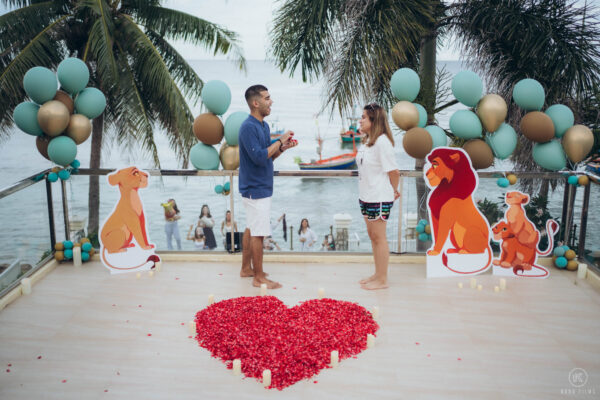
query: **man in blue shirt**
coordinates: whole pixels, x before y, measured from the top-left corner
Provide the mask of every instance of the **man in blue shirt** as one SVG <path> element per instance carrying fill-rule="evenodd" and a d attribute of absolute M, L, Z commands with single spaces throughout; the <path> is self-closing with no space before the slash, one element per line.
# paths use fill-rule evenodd
<path fill-rule="evenodd" d="M 270 218 L 271 198 L 273 191 L 273 161 L 286 150 L 296 145 L 296 141 L 292 139 L 294 132 L 288 131 L 275 142 L 271 143 L 269 126 L 263 119 L 270 114 L 272 101 L 267 88 L 261 85 L 255 85 L 248 88 L 244 94 L 250 110 L 250 115 L 242 124 L 239 131 L 239 151 L 240 157 L 239 190 L 241 194 L 246 214 L 247 227 L 243 236 L 243 256 L 240 277 L 253 277 L 253 286 L 259 287 L 265 283 L 269 289 L 278 288 L 282 286 L 277 282 L 267 279 L 262 267 L 263 255 L 263 240 L 265 236 L 271 235 Z"/>

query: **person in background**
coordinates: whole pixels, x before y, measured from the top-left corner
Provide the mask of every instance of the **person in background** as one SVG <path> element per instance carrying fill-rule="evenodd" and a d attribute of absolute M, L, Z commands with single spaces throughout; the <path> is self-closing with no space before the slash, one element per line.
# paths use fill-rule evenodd
<path fill-rule="evenodd" d="M 208 205 L 204 204 L 201 209 L 201 213 L 199 217 L 199 220 L 203 229 L 205 238 L 205 245 L 208 249 L 212 250 L 217 247 L 216 240 L 214 234 L 213 229 L 215 222 L 211 215 Z"/>
<path fill-rule="evenodd" d="M 223 238 L 223 242 L 225 249 L 227 246 L 226 247 L 227 240 L 231 240 L 229 238 L 233 228 L 233 232 L 238 232 L 237 222 L 231 220 L 231 211 L 227 209 L 225 216 L 225 220 L 222 222 L 221 227 L 221 231 Z"/>
<path fill-rule="evenodd" d="M 301 224 L 298 232 L 299 236 L 300 246 L 300 251 L 313 251 L 315 248 L 315 243 L 317 239 L 316 235 L 310 228 L 308 218 L 301 219 Z"/>
<path fill-rule="evenodd" d="M 192 240 L 194 245 L 195 250 L 205 250 L 205 238 L 202 226 L 199 220 L 195 230 L 191 224 L 187 235 L 187 240 Z M 194 232 L 192 236 L 192 231 Z"/>
<path fill-rule="evenodd" d="M 173 250 L 172 239 L 174 236 L 176 241 L 178 250 L 182 250 L 180 234 L 177 221 L 181 218 L 180 212 L 174 199 L 171 198 L 165 203 L 160 204 L 164 207 L 165 226 L 165 230 L 168 250 Z"/>
<path fill-rule="evenodd" d="M 324 239 L 321 246 L 321 250 L 326 251 L 331 251 L 335 250 L 335 242 L 332 235 L 330 234 L 329 234 L 324 236 Z"/>

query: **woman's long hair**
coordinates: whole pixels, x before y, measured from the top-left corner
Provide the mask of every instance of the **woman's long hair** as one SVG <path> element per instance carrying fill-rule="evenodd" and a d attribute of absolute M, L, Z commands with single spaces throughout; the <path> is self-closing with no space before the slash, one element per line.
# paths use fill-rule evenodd
<path fill-rule="evenodd" d="M 174 199 L 172 198 L 171 198 L 167 200 L 167 203 L 172 203 L 173 205 L 172 207 L 175 212 L 175 215 L 180 213 L 180 212 Z M 164 213 L 166 217 L 171 218 L 175 216 L 167 212 L 167 210 L 165 207 Z"/>
<path fill-rule="evenodd" d="M 298 231 L 299 236 L 302 232 L 302 224 L 305 220 L 307 223 L 307 230 L 310 226 L 307 218 L 303 218 L 301 221 L 299 230 Z"/>
<path fill-rule="evenodd" d="M 210 211 L 210 210 L 207 204 L 203 204 L 201 208 L 200 218 L 204 217 L 203 216 L 203 211 L 206 206 L 207 212 L 207 217 L 212 218 Z"/>
<path fill-rule="evenodd" d="M 365 132 L 366 134 L 362 141 L 364 143 L 369 147 L 373 146 L 380 135 L 385 134 L 394 146 L 394 142 L 386 111 L 381 106 L 376 103 L 372 103 L 367 105 L 363 108 L 371 122 L 371 127 L 370 132 Z"/>
<path fill-rule="evenodd" d="M 203 229 L 202 227 L 198 226 L 195 228 L 194 235 L 195 239 L 199 239 L 204 236 Z"/>

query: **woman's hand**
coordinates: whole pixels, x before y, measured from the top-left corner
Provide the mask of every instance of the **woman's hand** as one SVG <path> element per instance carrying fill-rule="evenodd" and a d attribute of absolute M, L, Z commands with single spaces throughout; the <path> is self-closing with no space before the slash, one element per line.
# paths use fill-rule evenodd
<path fill-rule="evenodd" d="M 398 199 L 400 196 L 401 198 L 401 195 L 399 191 L 398 190 L 394 190 L 394 201 Z"/>
<path fill-rule="evenodd" d="M 305 242 L 306 240 L 306 238 L 300 238 L 299 241 L 301 242 Z"/>

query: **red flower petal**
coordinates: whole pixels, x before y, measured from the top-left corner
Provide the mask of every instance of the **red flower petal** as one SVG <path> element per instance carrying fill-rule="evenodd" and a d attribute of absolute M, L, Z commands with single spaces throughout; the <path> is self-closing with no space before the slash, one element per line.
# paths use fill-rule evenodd
<path fill-rule="evenodd" d="M 65 383 L 68 381 L 65 379 L 64 379 L 60 382 Z"/>
<path fill-rule="evenodd" d="M 42 356 L 41 355 L 37 357 L 38 360 L 42 359 Z"/>
<path fill-rule="evenodd" d="M 152 334 L 150 333 L 148 333 L 147 336 L 152 336 Z"/>
<path fill-rule="evenodd" d="M 6 369 L 6 372 L 9 373 L 10 373 L 10 369 Z"/>

